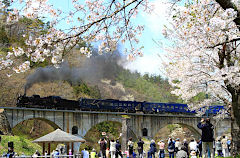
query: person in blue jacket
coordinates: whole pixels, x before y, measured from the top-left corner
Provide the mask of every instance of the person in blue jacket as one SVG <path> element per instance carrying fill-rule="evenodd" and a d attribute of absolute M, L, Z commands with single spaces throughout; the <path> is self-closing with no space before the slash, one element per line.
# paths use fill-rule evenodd
<path fill-rule="evenodd" d="M 150 147 L 150 149 L 148 153 L 148 158 L 155 158 L 156 146 L 155 141 L 153 140 L 151 140 Z"/>
<path fill-rule="evenodd" d="M 169 138 L 168 145 L 169 158 L 174 158 L 175 144 L 172 139 L 173 138 Z"/>
<path fill-rule="evenodd" d="M 214 126 L 210 123 L 210 119 L 208 117 L 206 120 L 203 118 L 202 117 L 201 122 L 198 123 L 197 127 L 202 130 L 202 134 L 201 138 L 202 142 L 202 154 L 203 158 L 207 158 L 208 156 L 208 148 L 211 156 L 211 158 L 214 158 L 213 141 L 214 141 L 213 134 L 214 136 L 213 132 Z"/>

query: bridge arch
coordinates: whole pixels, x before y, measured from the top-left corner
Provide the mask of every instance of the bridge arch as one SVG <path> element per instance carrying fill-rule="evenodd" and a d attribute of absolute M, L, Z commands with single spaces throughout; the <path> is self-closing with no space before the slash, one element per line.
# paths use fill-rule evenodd
<path fill-rule="evenodd" d="M 119 121 L 103 121 L 95 124 L 85 133 L 84 138 L 86 141 L 86 143 L 82 145 L 81 144 L 80 150 L 84 149 L 86 147 L 90 149 L 94 148 L 95 149 L 98 151 L 99 151 L 99 146 L 98 141 L 102 138 L 104 137 L 105 138 L 107 137 L 109 140 L 114 139 L 115 140 L 119 138 L 120 134 L 122 131 L 122 123 Z"/>
<path fill-rule="evenodd" d="M 199 140 L 201 137 L 201 133 L 195 129 L 191 126 L 185 124 L 179 123 L 177 124 L 168 124 L 165 126 L 159 129 L 154 136 L 153 135 L 154 140 L 158 141 L 162 140 L 166 140 L 170 137 L 174 139 L 179 138 L 180 138 L 180 141 L 183 141 L 183 139 L 187 139 L 189 141 L 193 138 L 197 140 Z"/>
<path fill-rule="evenodd" d="M 39 117 L 40 118 L 31 118 L 23 120 L 22 121 L 15 124 L 14 125 L 12 128 L 14 128 L 18 125 L 24 122 L 25 121 L 35 120 L 39 120 L 44 122 L 48 124 L 54 128 L 55 129 L 61 129 L 57 124 L 48 119 Z"/>
<path fill-rule="evenodd" d="M 51 132 L 52 132 L 60 127 L 53 122 L 47 119 L 43 118 L 33 118 L 29 119 L 22 121 L 15 125 L 12 129 L 12 133 L 15 135 L 19 136 L 23 136 L 27 138 L 34 139 L 36 139 Z"/>
<path fill-rule="evenodd" d="M 152 131 L 152 136 L 155 136 L 159 130 L 160 129 L 161 129 L 166 126 L 170 124 L 176 124 L 186 127 L 198 135 L 198 137 L 201 137 L 201 130 L 197 128 L 197 125 L 200 120 L 201 119 L 194 117 L 196 118 L 181 118 L 181 117 L 176 119 L 175 117 L 170 117 L 166 120 L 158 120 L 161 122 L 156 123 L 157 127 L 158 128 L 154 128 L 156 129 Z"/>
<path fill-rule="evenodd" d="M 133 117 L 132 117 L 130 121 L 132 126 L 132 129 L 139 129 L 135 131 L 138 135 L 142 137 L 144 134 L 142 130 L 145 129 L 143 130 L 147 131 L 147 137 L 152 138 L 155 136 L 160 129 L 168 125 L 169 124 L 179 124 L 187 126 L 190 129 L 197 132 L 200 136 L 201 130 L 197 128 L 197 125 L 201 118 L 189 115 L 184 116 L 178 115 L 179 116 L 169 115 L 146 115 L 141 115 L 143 116 Z"/>

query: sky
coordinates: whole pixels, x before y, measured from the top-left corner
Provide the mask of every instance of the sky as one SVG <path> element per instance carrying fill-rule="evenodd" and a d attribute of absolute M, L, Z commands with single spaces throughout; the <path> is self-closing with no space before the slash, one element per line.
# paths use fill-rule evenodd
<path fill-rule="evenodd" d="M 167 24 L 168 22 L 167 17 L 166 19 L 169 3 L 166 2 L 169 0 L 150 0 L 150 1 L 154 6 L 154 8 L 150 16 L 149 14 L 140 11 L 138 16 L 134 19 L 134 23 L 138 24 L 145 25 L 145 29 L 142 35 L 139 40 L 140 40 L 140 46 L 144 46 L 143 51 L 143 57 L 138 57 L 133 61 L 129 62 L 125 67 L 133 71 L 137 71 L 141 73 L 142 74 L 146 73 L 158 75 L 163 75 L 161 68 L 161 58 L 158 56 L 162 56 L 164 55 L 164 51 L 155 41 L 164 43 L 165 41 L 161 33 L 162 33 L 163 26 Z M 72 0 L 49 0 L 50 3 L 54 5 L 54 8 L 58 8 L 65 11 L 69 11 L 71 10 Z M 124 50 L 124 47 L 128 47 L 128 45 L 124 45 L 122 50 Z M 70 25 L 65 23 L 61 25 L 65 26 L 63 25 Z"/>
<path fill-rule="evenodd" d="M 160 42 L 158 41 L 164 42 L 164 39 L 161 33 L 164 25 L 168 23 L 166 16 L 167 16 L 167 11 L 169 4 L 166 0 L 150 0 L 150 3 L 153 3 L 154 7 L 154 9 L 150 15 L 146 13 L 142 12 L 140 12 L 138 16 L 134 19 L 134 23 L 138 24 L 145 25 L 145 29 L 140 39 L 140 44 L 138 45 L 144 46 L 143 51 L 143 57 L 138 57 L 133 61 L 129 62 L 129 64 L 125 65 L 125 68 L 129 69 L 133 71 L 137 71 L 141 73 L 142 74 L 146 73 L 158 75 L 163 75 L 161 67 L 161 60 L 160 56 L 164 55 L 164 52 L 155 41 Z M 71 0 L 66 0 L 62 1 L 56 0 L 50 0 L 50 2 L 59 8 L 64 10 L 66 9 L 70 9 L 71 7 Z M 129 46 L 124 46 L 127 47 Z"/>
<path fill-rule="evenodd" d="M 140 44 L 144 46 L 143 53 L 143 57 L 139 57 L 134 61 L 128 64 L 126 67 L 132 70 L 136 70 L 142 74 L 146 73 L 158 75 L 163 75 L 163 71 L 165 71 L 161 69 L 161 60 L 165 53 L 160 44 L 157 43 L 163 43 L 167 41 L 163 38 L 162 32 L 163 26 L 168 24 L 167 15 L 168 8 L 169 4 L 166 0 L 154 0 L 150 2 L 154 4 L 154 9 L 151 15 L 144 13 L 140 13 L 136 20 L 136 23 L 140 23 L 145 25 L 145 29 L 141 38 L 140 39 Z"/>

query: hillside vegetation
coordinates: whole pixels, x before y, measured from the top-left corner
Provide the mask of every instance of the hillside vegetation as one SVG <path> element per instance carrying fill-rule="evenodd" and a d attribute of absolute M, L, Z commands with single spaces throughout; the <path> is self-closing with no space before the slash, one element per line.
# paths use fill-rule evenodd
<path fill-rule="evenodd" d="M 183 102 L 180 100 L 175 96 L 170 93 L 172 89 L 167 80 L 168 79 L 163 79 L 160 75 L 156 76 L 157 75 L 152 75 L 146 74 L 142 76 L 138 73 L 137 72 L 133 73 L 128 70 L 122 69 L 119 73 L 116 80 L 123 84 L 124 87 L 127 88 L 132 89 L 130 90 L 134 91 L 135 97 L 139 101 L 159 102 Z"/>
<path fill-rule="evenodd" d="M 0 149 L 0 155 L 4 154 L 2 153 L 7 153 L 8 149 L 8 142 L 11 141 L 14 143 L 14 151 L 20 155 L 23 153 L 26 155 L 31 155 L 37 150 L 41 152 L 41 148 L 42 149 L 40 145 L 33 143 L 32 142 L 32 141 L 21 136 L 9 136 L 1 135 Z"/>

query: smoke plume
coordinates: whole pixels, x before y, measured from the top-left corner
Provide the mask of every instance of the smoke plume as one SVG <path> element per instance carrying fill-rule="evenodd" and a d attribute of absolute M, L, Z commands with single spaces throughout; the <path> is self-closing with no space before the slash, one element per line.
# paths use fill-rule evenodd
<path fill-rule="evenodd" d="M 72 84 L 79 83 L 83 82 L 82 81 L 90 83 L 97 84 L 102 79 L 110 79 L 114 84 L 117 73 L 120 69 L 123 69 L 123 66 L 121 66 L 121 63 L 125 63 L 126 61 L 123 56 L 122 57 L 118 51 L 117 51 L 113 53 L 106 53 L 102 55 L 99 55 L 99 54 L 95 52 L 91 57 L 92 58 L 86 58 L 86 60 L 84 60 L 84 64 L 80 67 L 70 67 L 68 63 L 66 62 L 62 63 L 59 68 L 57 68 L 53 66 L 48 66 L 43 68 L 41 67 L 37 69 L 36 70 L 36 71 L 27 77 L 27 81 L 25 85 L 25 95 L 27 90 L 33 86 L 34 84 L 42 82 L 49 82 L 59 80 L 63 81 L 67 81 Z"/>

